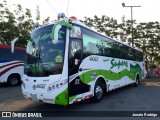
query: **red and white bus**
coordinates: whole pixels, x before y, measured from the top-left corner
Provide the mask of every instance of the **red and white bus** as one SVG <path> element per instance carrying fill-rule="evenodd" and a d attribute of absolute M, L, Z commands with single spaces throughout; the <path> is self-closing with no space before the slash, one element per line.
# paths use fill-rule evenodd
<path fill-rule="evenodd" d="M 4 45 L 0 44 L 0 83 L 6 83 L 11 86 L 14 86 L 18 85 L 21 81 L 21 80 L 24 70 L 23 71 L 24 67 L 25 53 L 26 48 L 19 47 L 15 47 L 15 52 L 13 53 L 11 53 L 11 47 L 8 45 Z"/>

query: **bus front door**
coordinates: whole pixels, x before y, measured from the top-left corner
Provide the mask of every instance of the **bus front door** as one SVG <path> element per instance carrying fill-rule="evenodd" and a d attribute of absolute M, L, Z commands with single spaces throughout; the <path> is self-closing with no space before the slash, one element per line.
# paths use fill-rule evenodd
<path fill-rule="evenodd" d="M 88 92 L 88 89 L 86 89 L 86 85 L 87 87 L 88 88 L 89 88 L 88 85 L 83 82 L 83 76 L 80 77 L 80 74 L 81 76 L 83 70 L 82 66 L 81 62 L 82 64 L 82 57 L 83 53 L 82 44 L 82 40 L 76 39 L 70 39 L 69 52 L 68 72 L 69 80 L 68 78 L 69 82 L 68 80 L 69 84 L 68 87 L 69 103 L 72 103 L 75 98 L 79 101 L 79 100 L 83 99 L 83 93 Z"/>

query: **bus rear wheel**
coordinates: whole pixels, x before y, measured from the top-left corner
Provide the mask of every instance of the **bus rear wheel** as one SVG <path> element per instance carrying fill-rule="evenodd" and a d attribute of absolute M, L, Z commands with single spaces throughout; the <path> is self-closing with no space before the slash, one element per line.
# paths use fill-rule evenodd
<path fill-rule="evenodd" d="M 101 82 L 97 81 L 94 88 L 94 97 L 92 99 L 93 102 L 100 102 L 103 96 L 104 92 L 103 86 L 102 86 Z"/>
<path fill-rule="evenodd" d="M 135 81 L 134 85 L 136 88 L 138 86 L 140 82 L 139 79 L 139 75 L 137 75 L 136 78 L 136 83 Z"/>
<path fill-rule="evenodd" d="M 7 82 L 9 86 L 17 86 L 20 82 L 20 77 L 17 75 L 10 75 Z"/>

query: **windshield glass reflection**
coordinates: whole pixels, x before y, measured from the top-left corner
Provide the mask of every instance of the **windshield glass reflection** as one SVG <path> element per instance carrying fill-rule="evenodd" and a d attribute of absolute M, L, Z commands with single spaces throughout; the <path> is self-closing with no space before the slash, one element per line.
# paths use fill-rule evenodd
<path fill-rule="evenodd" d="M 31 35 L 32 40 L 29 41 L 27 47 L 27 55 L 26 60 L 24 73 L 28 75 L 29 76 L 47 76 L 55 74 L 61 74 L 63 67 L 64 56 L 65 48 L 66 27 L 62 27 L 59 32 L 58 35 L 58 37 L 59 39 L 57 44 L 53 44 L 52 40 L 51 39 L 51 34 L 53 25 L 48 25 L 50 26 L 43 27 L 33 32 Z"/>

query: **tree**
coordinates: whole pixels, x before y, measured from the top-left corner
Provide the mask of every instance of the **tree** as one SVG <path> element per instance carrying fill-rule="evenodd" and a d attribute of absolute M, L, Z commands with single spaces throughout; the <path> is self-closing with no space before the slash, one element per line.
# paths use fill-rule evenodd
<path fill-rule="evenodd" d="M 0 4 L 0 44 L 5 44 L 10 45 L 11 40 L 18 36 L 22 36 L 23 39 L 16 43 L 16 46 L 19 46 L 26 47 L 27 42 L 29 38 L 31 31 L 33 31 L 34 22 L 32 17 L 31 10 L 29 9 L 23 9 L 21 5 L 20 4 L 16 5 L 12 5 L 13 9 L 14 7 L 15 9 L 11 11 L 9 8 L 10 8 L 5 0 L 1 3 Z M 37 15 L 36 20 L 39 21 L 40 19 L 40 13 L 39 6 L 37 6 L 36 11 Z M 48 23 L 50 18 L 48 16 L 43 22 L 43 24 L 47 24 Z"/>
<path fill-rule="evenodd" d="M 136 20 L 133 20 L 133 38 L 135 47 L 136 47 L 143 51 L 145 56 L 145 61 L 147 61 L 149 67 L 157 65 L 160 65 L 160 52 L 159 54 L 160 48 L 160 26 L 159 22 L 138 23 L 137 25 Z M 131 45 L 132 40 L 131 31 L 131 20 L 125 20 L 125 19 L 124 15 L 122 18 L 122 22 L 120 23 L 117 22 L 117 20 L 108 17 L 103 15 L 101 18 L 100 16 L 100 18 L 95 15 L 93 19 L 88 17 L 85 17 L 85 20 L 81 22 L 83 22 L 88 26 L 94 28 L 99 32 L 103 33 L 106 35 L 115 39 L 117 39 L 117 38 L 123 42 L 128 43 L 126 44 Z"/>
<path fill-rule="evenodd" d="M 50 19 L 50 17 L 45 18 L 47 19 L 43 19 L 45 20 L 41 23 L 44 25 L 48 23 L 49 23 Z"/>
<path fill-rule="evenodd" d="M 12 6 L 16 7 L 14 11 L 11 11 L 8 6 L 6 1 L 2 1 L 4 2 L 0 5 L 1 8 L 0 9 L 2 10 L 0 15 L 2 19 L 1 18 L 0 25 L 0 42 L 1 44 L 5 44 L 10 45 L 11 40 L 16 37 L 19 36 L 23 36 L 24 39 L 16 43 L 18 44 L 15 45 L 19 46 L 23 46 L 24 47 L 26 45 L 27 39 L 29 35 L 31 30 L 33 29 L 33 25 L 34 23 L 32 19 L 31 11 L 29 9 L 25 9 L 25 11 L 23 11 L 23 9 L 21 5 L 20 4 Z"/>
<path fill-rule="evenodd" d="M 159 22 L 149 22 L 147 23 L 139 23 L 139 26 L 138 24 L 136 28 L 135 39 L 135 45 L 142 50 L 145 54 L 145 60 L 148 61 L 149 66 L 154 66 L 158 64 L 160 64 L 159 54 L 160 48 L 160 36 L 158 35 L 159 33 L 159 29 L 160 27 Z"/>
<path fill-rule="evenodd" d="M 95 15 L 94 18 L 94 19 L 86 17 L 85 16 L 85 20 L 83 21 L 81 22 L 83 22 L 90 27 L 94 27 L 93 28 L 97 29 L 98 32 L 104 33 L 104 34 L 113 38 L 116 38 L 117 40 L 119 32 L 118 31 L 118 25 L 117 20 L 116 20 L 112 18 L 110 18 L 106 16 L 105 15 L 100 18 L 99 17 Z"/>

